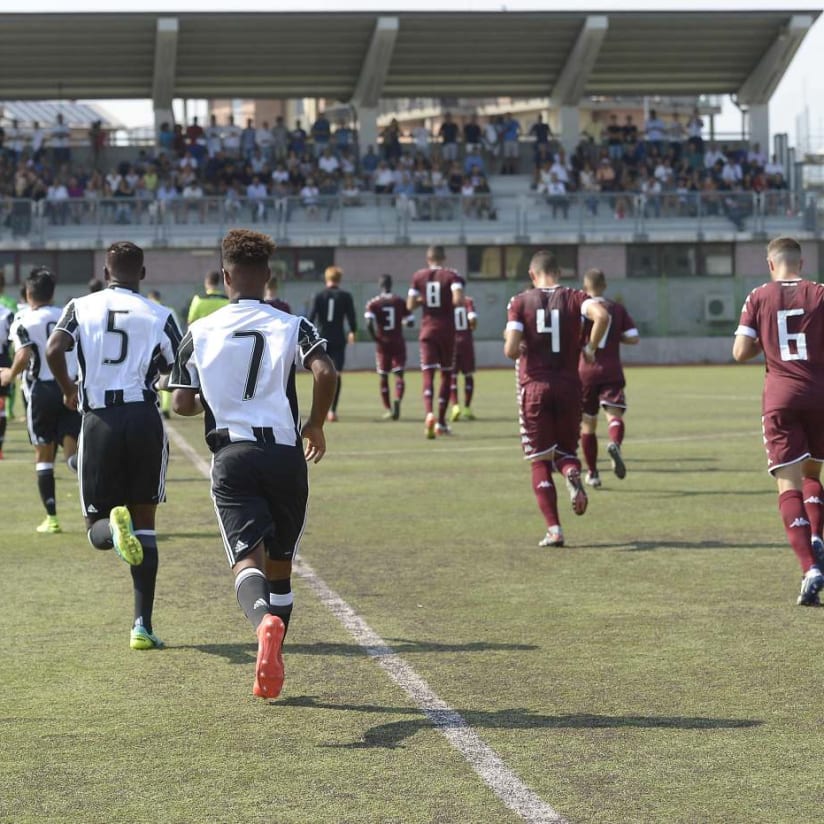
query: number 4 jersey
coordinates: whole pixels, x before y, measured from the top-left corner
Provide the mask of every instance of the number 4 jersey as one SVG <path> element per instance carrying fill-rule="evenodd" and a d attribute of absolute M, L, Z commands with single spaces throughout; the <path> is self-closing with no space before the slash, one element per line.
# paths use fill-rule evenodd
<path fill-rule="evenodd" d="M 769 282 L 754 289 L 748 296 L 743 307 L 736 335 L 744 335 L 760 341 L 766 359 L 766 377 L 763 398 L 763 410 L 768 411 L 816 402 L 824 402 L 824 285 L 801 279 Z"/>
<path fill-rule="evenodd" d="M 64 309 L 56 328 L 72 337 L 77 357 L 80 401 L 84 411 L 143 401 L 157 401 L 153 386 L 160 372 L 168 371 L 173 363 L 182 336 L 170 310 L 125 287 L 113 286 L 98 292 L 71 300 Z"/>
<path fill-rule="evenodd" d="M 304 318 L 283 313 L 260 301 L 243 299 L 232 303 L 191 325 L 181 343 L 169 385 L 175 388 L 199 389 L 205 412 L 206 440 L 213 453 L 230 442 L 257 441 L 294 446 L 300 443 L 300 424 L 295 379 L 296 363 L 304 364 L 311 353 L 324 349 L 326 341 L 319 336 L 314 326 Z"/>

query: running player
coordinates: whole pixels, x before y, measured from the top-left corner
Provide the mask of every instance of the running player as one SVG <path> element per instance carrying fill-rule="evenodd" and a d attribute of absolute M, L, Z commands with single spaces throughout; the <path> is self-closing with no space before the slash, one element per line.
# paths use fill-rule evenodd
<path fill-rule="evenodd" d="M 140 283 L 146 275 L 141 248 L 125 240 L 108 247 L 104 274 L 109 288 L 69 301 L 47 343 L 47 362 L 63 392 L 64 402 L 70 409 L 81 407 L 83 413 L 78 458 L 81 503 L 91 545 L 99 549 L 113 548 L 130 565 L 134 592 L 134 622 L 130 636 L 131 649 L 162 648 L 163 642 L 154 634 L 152 618 L 158 562 L 155 522 L 157 504 L 165 500 L 165 480 L 168 457 L 168 443 L 154 387 L 157 376 L 170 371 L 181 337 L 171 311 L 138 294 Z M 70 380 L 65 353 L 77 347 L 79 387 Z"/>
<path fill-rule="evenodd" d="M 334 398 L 326 419 L 333 422 L 338 420 L 337 410 L 341 388 L 341 376 L 345 363 L 345 351 L 347 343 L 354 343 L 357 327 L 353 298 L 350 293 L 340 288 L 343 272 L 340 267 L 331 266 L 325 270 L 325 289 L 315 295 L 312 304 L 309 321 L 316 324 L 321 336 L 327 341 L 327 352 L 335 366 L 337 373 L 337 384 Z M 345 330 L 344 323 L 348 326 L 348 335 Z"/>
<path fill-rule="evenodd" d="M 471 409 L 471 404 L 474 391 L 475 356 L 473 333 L 477 325 L 477 317 L 473 299 L 465 295 L 463 304 L 454 308 L 455 330 L 455 361 L 450 390 L 450 401 L 452 405 L 450 420 L 454 422 L 460 419 L 467 420 L 474 420 L 474 414 Z M 464 374 L 464 405 L 462 410 L 459 400 L 458 374 Z"/>
<path fill-rule="evenodd" d="M 10 369 L 0 369 L 0 383 L 4 386 L 12 385 L 15 378 L 25 370 L 23 390 L 27 401 L 27 420 L 29 437 L 35 451 L 35 466 L 39 493 L 46 512 L 46 519 L 35 529 L 40 533 L 60 533 L 61 529 L 57 518 L 54 467 L 57 445 L 62 447 L 64 457 L 74 472 L 77 468 L 75 457 L 80 426 L 79 412 L 65 408 L 61 390 L 45 361 L 46 346 L 49 335 L 60 318 L 61 310 L 52 304 L 55 288 L 55 277 L 46 267 L 37 267 L 26 277 L 26 289 L 29 311 L 18 313 L 12 326 L 11 337 L 15 344 L 15 356 Z M 68 372 L 73 381 L 76 377 L 76 363 L 72 357 Z"/>
<path fill-rule="evenodd" d="M 414 315 L 409 311 L 403 298 L 392 293 L 392 276 L 384 273 L 379 280 L 381 293 L 366 304 L 365 315 L 368 333 L 376 344 L 376 370 L 380 379 L 380 392 L 383 405 L 386 410 L 385 419 L 399 420 L 400 406 L 405 390 L 404 373 L 406 361 L 406 343 L 403 336 L 402 325 L 410 326 L 414 324 Z M 395 376 L 395 395 L 390 406 L 389 373 Z"/>
<path fill-rule="evenodd" d="M 463 305 L 464 280 L 456 271 L 445 267 L 446 256 L 443 246 L 435 245 L 428 248 L 426 257 L 427 267 L 414 273 L 407 297 L 407 307 L 410 312 L 422 306 L 422 317 L 419 339 L 425 413 L 425 434 L 428 439 L 433 439 L 438 435 L 448 435 L 452 433 L 446 422 L 446 415 L 449 399 L 454 361 L 455 329 L 454 307 Z M 433 411 L 434 379 L 436 370 L 441 370 L 441 381 L 439 390 L 437 423 Z"/>
<path fill-rule="evenodd" d="M 575 514 L 582 515 L 586 511 L 588 500 L 581 481 L 580 464 L 576 454 L 581 416 L 581 386 L 578 372 L 581 321 L 582 317 L 593 321 L 589 339 L 583 350 L 585 359 L 592 361 L 608 326 L 609 314 L 602 304 L 592 300 L 586 292 L 559 285 L 560 269 L 555 254 L 541 250 L 532 257 L 528 273 L 535 287 L 513 297 L 509 303 L 504 350 L 505 356 L 517 362 L 519 386 L 519 408 L 521 441 L 525 459 L 531 462 L 533 488 L 539 507 L 546 521 L 547 533 L 538 546 L 563 546 L 564 540 L 557 509 L 557 496 L 552 477 L 553 466 L 564 476 Z"/>
<path fill-rule="evenodd" d="M 189 306 L 186 323 L 190 324 L 200 318 L 205 317 L 228 303 L 228 299 L 221 287 L 221 273 L 217 270 L 211 270 L 206 275 L 204 281 L 204 295 L 194 295 Z"/>
<path fill-rule="evenodd" d="M 583 389 L 582 404 L 581 447 L 588 470 L 585 483 L 596 488 L 602 486 L 597 467 L 598 445 L 596 433 L 599 407 L 603 408 L 608 422 L 608 433 L 610 442 L 607 449 L 615 475 L 621 480 L 626 476 L 626 468 L 621 452 L 625 429 L 623 418 L 627 408 L 624 390 L 625 382 L 620 353 L 620 344 L 638 344 L 640 337 L 634 322 L 623 305 L 603 297 L 606 287 L 606 277 L 600 269 L 590 269 L 584 274 L 583 287 L 593 300 L 601 303 L 609 311 L 610 319 L 608 329 L 596 351 L 594 361 L 590 363 L 582 356 L 578 367 Z M 591 330 L 591 323 L 587 321 L 582 332 L 586 341 Z"/>
<path fill-rule="evenodd" d="M 801 278 L 802 252 L 800 244 L 794 238 L 778 237 L 767 246 L 767 259 L 771 280 L 750 292 L 744 304 L 733 344 L 733 355 L 736 361 L 745 362 L 763 352 L 767 364 L 762 403 L 762 427 L 768 470 L 777 481 L 779 509 L 788 540 L 801 565 L 803 577 L 797 604 L 804 606 L 820 606 L 819 592 L 824 586 L 824 546 L 822 542 L 822 502 L 824 494 L 820 480 L 821 466 L 824 461 L 824 286 Z"/>
<path fill-rule="evenodd" d="M 0 304 L 0 370 L 7 370 L 11 365 L 11 331 L 15 313 L 4 304 Z M 0 460 L 3 460 L 3 449 L 7 425 L 7 416 L 10 412 L 10 399 L 14 391 L 14 381 L 11 377 L 7 383 L 0 382 Z"/>
<path fill-rule="evenodd" d="M 227 557 L 234 574 L 237 600 L 258 635 L 258 650 L 253 695 L 274 699 L 281 691 L 284 675 L 281 648 L 292 611 L 291 567 L 305 524 L 308 492 L 307 461 L 319 462 L 327 450 L 323 426 L 336 386 L 334 365 L 324 350 L 324 342 L 306 319 L 286 314 L 267 305 L 263 300 L 274 244 L 269 237 L 254 231 L 231 230 L 222 242 L 225 285 L 232 304 L 191 326 L 181 345 L 170 383 L 174 388 L 174 410 L 182 415 L 193 415 L 205 410 L 206 441 L 212 452 L 212 494 Z M 314 382 L 312 408 L 307 422 L 301 430 L 294 374 L 298 362 L 311 370 Z"/>

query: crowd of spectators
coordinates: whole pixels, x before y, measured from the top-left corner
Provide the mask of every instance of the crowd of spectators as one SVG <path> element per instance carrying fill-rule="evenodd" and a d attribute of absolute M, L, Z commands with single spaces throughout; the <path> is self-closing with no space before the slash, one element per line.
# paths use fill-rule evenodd
<path fill-rule="evenodd" d="M 176 222 L 204 222 L 210 210 L 223 209 L 227 217 L 244 216 L 254 222 L 289 218 L 297 208 L 313 219 L 330 219 L 335 209 L 362 206 L 370 195 L 380 195 L 400 213 L 412 220 L 454 219 L 460 211 L 469 218 L 496 219 L 497 213 L 487 175 L 528 173 L 520 143 L 530 141 L 534 152 L 532 188 L 551 205 L 553 216 L 567 218 L 574 192 L 593 216 L 607 206 L 618 220 L 643 211 L 644 216 L 724 214 L 740 227 L 753 200 L 739 195 L 764 193 L 768 209 L 785 201 L 769 197 L 786 189 L 783 169 L 774 157 L 769 161 L 756 143 L 749 151 L 704 142 L 704 122 L 697 110 L 685 124 L 676 116 L 664 123 L 653 110 L 640 130 L 629 114 L 621 124 L 613 114 L 599 139 L 586 135 L 569 158 L 540 114 L 526 131 L 512 114 L 489 117 L 483 125 L 474 114 L 460 126 L 448 111 L 434 134 L 421 125 L 404 134 L 395 119 L 381 131 L 379 143 L 360 152 L 356 131 L 342 119 L 334 126 L 322 111 L 307 131 L 298 119 L 290 130 L 282 117 L 256 126 L 250 119 L 242 129 L 231 116 L 220 125 L 214 115 L 204 128 L 195 117 L 188 126 L 161 124 L 155 149 L 141 149 L 133 161 L 105 167 L 105 136 L 97 122 L 90 128 L 91 164 L 85 169 L 72 162 L 69 130 L 60 117 L 51 128 L 21 129 L 15 121 L 0 131 L 0 205 L 2 220 L 15 231 L 31 218 L 31 209 L 10 207 L 11 197 L 35 201 L 34 213 L 53 224 L 80 223 L 99 206 L 106 220 L 124 224 L 155 220 L 169 213 Z"/>

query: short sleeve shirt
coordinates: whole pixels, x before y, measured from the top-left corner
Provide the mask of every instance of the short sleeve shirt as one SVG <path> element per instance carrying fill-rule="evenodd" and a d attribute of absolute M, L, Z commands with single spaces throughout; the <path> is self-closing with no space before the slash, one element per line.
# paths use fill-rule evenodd
<path fill-rule="evenodd" d="M 596 351 L 594 363 L 590 364 L 581 356 L 578 370 L 582 381 L 585 385 L 596 385 L 610 383 L 622 383 L 624 379 L 620 350 L 622 336 L 637 336 L 639 332 L 624 305 L 602 297 L 597 297 L 591 299 L 599 302 L 606 308 L 610 316 L 608 328 Z M 592 326 L 592 321 L 584 320 L 582 344 L 587 343 Z"/>
<path fill-rule="evenodd" d="M 430 334 L 445 331 L 454 333 L 454 305 L 453 296 L 455 292 L 463 289 L 464 280 L 455 270 L 439 267 L 421 269 L 414 274 L 408 295 L 423 298 L 420 338 L 424 339 Z"/>

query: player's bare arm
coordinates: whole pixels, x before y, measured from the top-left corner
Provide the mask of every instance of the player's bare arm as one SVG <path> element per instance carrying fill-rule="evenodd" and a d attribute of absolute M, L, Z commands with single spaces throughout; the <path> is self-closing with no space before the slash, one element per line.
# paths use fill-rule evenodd
<path fill-rule="evenodd" d="M 330 357 L 324 352 L 319 350 L 310 355 L 305 365 L 312 372 L 314 381 L 313 390 L 312 405 L 308 421 L 304 426 L 301 434 L 306 443 L 304 453 L 307 461 L 317 463 L 322 459 L 326 451 L 326 445 L 323 426 L 332 403 L 335 394 L 337 382 L 337 373 Z"/>
<path fill-rule="evenodd" d="M 605 307 L 599 302 L 595 301 L 587 301 L 584 305 L 583 310 L 585 315 L 593 324 L 590 334 L 589 340 L 583 351 L 583 355 L 586 361 L 590 363 L 594 362 L 595 357 L 595 353 L 601 341 L 608 330 L 609 324 L 609 313 Z"/>
<path fill-rule="evenodd" d="M 172 408 L 174 412 L 182 416 L 194 416 L 200 414 L 204 411 L 197 389 L 179 388 L 173 389 L 172 402 Z"/>
<path fill-rule="evenodd" d="M 465 296 L 464 289 L 459 286 L 452 286 L 452 300 L 454 306 L 460 306 L 464 305 L 465 300 Z"/>
<path fill-rule="evenodd" d="M 29 361 L 29 347 L 27 346 L 16 350 L 13 361 L 10 367 L 0 368 L 0 385 L 7 386 L 11 384 L 16 378 L 20 374 L 24 371 Z"/>
<path fill-rule="evenodd" d="M 504 333 L 504 353 L 506 357 L 512 360 L 517 360 L 521 354 L 521 346 L 523 339 L 523 331 L 518 329 L 507 328 Z"/>
<path fill-rule="evenodd" d="M 46 360 L 63 394 L 65 404 L 69 409 L 76 410 L 78 405 L 77 385 L 71 380 L 68 371 L 65 354 L 73 347 L 74 341 L 70 334 L 61 329 L 56 329 L 49 337 L 46 348 Z"/>
<path fill-rule="evenodd" d="M 626 344 L 632 345 L 640 343 L 640 336 L 637 332 L 631 335 L 626 333 L 622 335 L 620 339 L 621 343 Z"/>
<path fill-rule="evenodd" d="M 410 313 L 423 304 L 423 299 L 420 294 L 410 293 L 407 297 L 407 309 Z"/>
<path fill-rule="evenodd" d="M 758 339 L 744 334 L 737 334 L 734 339 L 732 354 L 734 359 L 738 362 L 745 362 L 761 354 L 762 348 Z"/>

